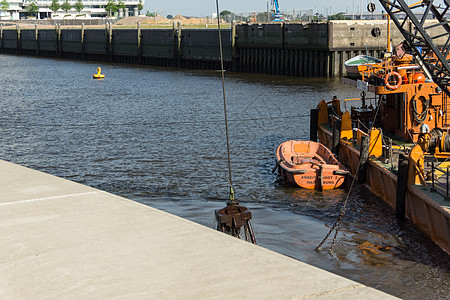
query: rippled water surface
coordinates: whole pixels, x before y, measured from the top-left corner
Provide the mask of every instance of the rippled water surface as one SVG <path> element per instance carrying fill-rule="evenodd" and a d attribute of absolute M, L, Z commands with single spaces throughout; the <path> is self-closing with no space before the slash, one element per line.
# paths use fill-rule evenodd
<path fill-rule="evenodd" d="M 106 80 L 96 81 L 91 78 L 98 64 L 63 60 L 0 55 L 1 138 L 0 158 L 117 194 L 189 219 L 207 226 L 214 226 L 214 210 L 223 207 L 228 196 L 226 149 L 220 72 L 133 67 L 128 65 L 100 65 L 106 76 Z M 362 186 L 356 186 L 351 194 L 345 219 L 333 254 L 313 251 L 336 219 L 347 191 L 343 189 L 321 192 L 302 190 L 283 185 L 271 171 L 275 164 L 274 151 L 280 143 L 289 139 L 309 139 L 309 110 L 317 105 L 318 101 L 337 95 L 342 99 L 357 97 L 360 92 L 342 85 L 338 80 L 297 78 L 227 73 L 226 82 L 233 179 L 237 199 L 253 212 L 253 225 L 259 245 L 403 298 L 414 299 L 447 298 L 450 294 L 450 266 L 448 256 L 409 223 L 397 223 L 392 210 L 381 200 L 373 196 Z"/>

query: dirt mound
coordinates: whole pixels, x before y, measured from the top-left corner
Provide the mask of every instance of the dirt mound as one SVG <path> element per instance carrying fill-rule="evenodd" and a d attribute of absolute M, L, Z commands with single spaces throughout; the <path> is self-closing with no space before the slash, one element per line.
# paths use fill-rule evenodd
<path fill-rule="evenodd" d="M 174 21 L 178 21 L 183 22 L 188 19 L 181 15 L 176 15 L 173 19 Z"/>
<path fill-rule="evenodd" d="M 139 22 L 142 24 L 168 24 L 174 22 L 180 22 L 185 25 L 213 24 L 217 24 L 217 19 L 203 18 L 190 17 L 186 17 L 181 15 L 177 15 L 171 19 L 168 19 L 162 16 L 150 17 L 130 17 L 124 18 L 118 21 L 116 25 L 132 26 L 137 24 Z M 221 23 L 224 23 L 224 20 L 221 20 Z"/>
<path fill-rule="evenodd" d="M 130 17 L 124 18 L 120 20 L 115 24 L 118 25 L 135 25 L 139 22 L 142 24 L 152 24 L 159 23 L 157 24 L 164 23 L 170 23 L 171 21 L 164 17 L 160 16 L 155 16 L 157 17 Z"/>

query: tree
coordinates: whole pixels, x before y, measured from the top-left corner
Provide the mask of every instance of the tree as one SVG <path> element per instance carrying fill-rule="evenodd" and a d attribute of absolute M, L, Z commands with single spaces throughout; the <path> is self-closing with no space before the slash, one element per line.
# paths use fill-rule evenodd
<path fill-rule="evenodd" d="M 256 16 L 257 23 L 258 22 L 268 22 L 270 21 L 270 17 L 267 12 L 261 12 L 263 13 L 258 13 Z"/>
<path fill-rule="evenodd" d="M 169 15 L 171 14 L 167 15 L 167 17 L 166 18 L 170 20 L 171 19 L 173 19 L 173 15 Z"/>
<path fill-rule="evenodd" d="M 65 2 L 61 5 L 61 9 L 67 14 L 67 13 L 72 7 L 72 5 L 67 1 L 69 0 L 65 0 Z"/>
<path fill-rule="evenodd" d="M 351 18 L 349 18 L 344 16 L 344 12 L 339 12 L 339 13 L 332 15 L 331 15 L 327 18 L 330 20 L 346 20 Z"/>
<path fill-rule="evenodd" d="M 228 15 L 232 14 L 233 13 L 227 10 L 224 10 L 220 12 L 220 16 L 223 18 L 227 16 Z"/>
<path fill-rule="evenodd" d="M 0 3 L 0 10 L 4 11 L 4 12 L 8 11 L 10 6 L 8 1 L 6 0 L 2 0 Z"/>
<path fill-rule="evenodd" d="M 77 0 L 75 4 L 73 6 L 78 13 L 79 13 L 79 15 L 84 8 L 84 6 L 82 0 Z"/>
<path fill-rule="evenodd" d="M 140 12 L 143 8 L 143 6 L 141 0 L 139 0 L 138 5 L 137 3 L 138 14 L 140 14 Z"/>
<path fill-rule="evenodd" d="M 118 4 L 117 2 L 117 8 L 119 9 L 122 8 L 120 9 L 125 9 L 126 7 L 126 6 L 122 0 L 119 0 Z"/>
<path fill-rule="evenodd" d="M 113 11 L 114 13 L 117 12 L 118 8 L 117 5 L 114 0 L 109 0 L 105 8 L 106 11 L 109 11 L 109 15 L 112 16 Z"/>
<path fill-rule="evenodd" d="M 53 11 L 55 13 L 60 9 L 61 5 L 59 4 L 58 0 L 52 0 L 52 2 L 50 6 L 49 5 L 49 9 Z"/>
<path fill-rule="evenodd" d="M 26 9 L 30 15 L 34 16 L 39 12 L 39 8 L 36 3 L 35 1 L 31 2 L 26 8 Z"/>
<path fill-rule="evenodd" d="M 155 17 L 155 13 L 151 12 L 147 10 L 146 15 L 148 17 Z"/>

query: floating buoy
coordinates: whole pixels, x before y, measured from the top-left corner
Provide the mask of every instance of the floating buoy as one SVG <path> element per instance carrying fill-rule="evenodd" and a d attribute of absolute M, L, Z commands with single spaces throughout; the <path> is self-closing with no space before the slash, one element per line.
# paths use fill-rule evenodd
<path fill-rule="evenodd" d="M 97 74 L 93 74 L 93 78 L 96 79 L 101 79 L 105 78 L 105 75 L 103 74 L 101 74 L 101 69 L 99 66 L 97 69 Z"/>

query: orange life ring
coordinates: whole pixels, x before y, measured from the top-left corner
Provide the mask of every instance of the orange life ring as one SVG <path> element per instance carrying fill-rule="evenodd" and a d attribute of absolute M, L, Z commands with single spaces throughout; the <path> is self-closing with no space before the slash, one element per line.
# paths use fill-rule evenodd
<path fill-rule="evenodd" d="M 386 73 L 385 79 L 385 83 L 386 87 L 390 89 L 391 90 L 395 90 L 399 88 L 402 84 L 402 78 L 400 74 L 396 72 L 391 72 L 387 74 Z M 395 76 L 396 78 L 396 84 L 394 85 L 389 83 L 389 79 L 391 76 Z"/>

